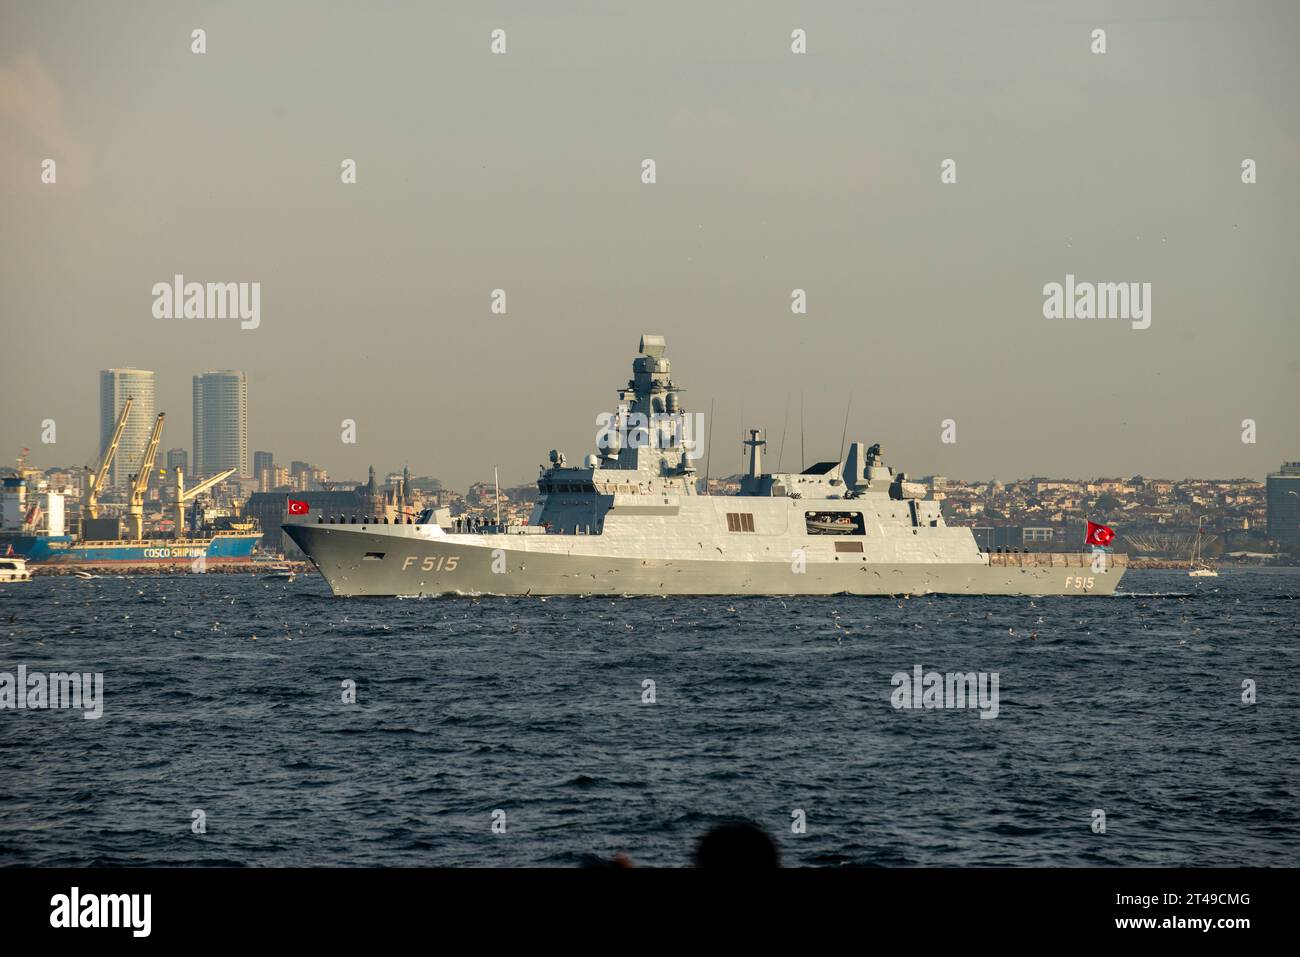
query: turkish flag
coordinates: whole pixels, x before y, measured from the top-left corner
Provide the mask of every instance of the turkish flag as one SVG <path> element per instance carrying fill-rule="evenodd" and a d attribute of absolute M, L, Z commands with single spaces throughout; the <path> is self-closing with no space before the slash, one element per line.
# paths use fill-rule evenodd
<path fill-rule="evenodd" d="M 288 513 L 292 515 L 304 515 L 309 513 L 309 504 L 301 500 L 288 499 Z"/>
<path fill-rule="evenodd" d="M 1087 534 L 1085 542 L 1090 545 L 1104 546 L 1108 545 L 1113 541 L 1115 533 L 1110 527 L 1103 525 L 1097 524 L 1089 520 L 1087 523 Z"/>

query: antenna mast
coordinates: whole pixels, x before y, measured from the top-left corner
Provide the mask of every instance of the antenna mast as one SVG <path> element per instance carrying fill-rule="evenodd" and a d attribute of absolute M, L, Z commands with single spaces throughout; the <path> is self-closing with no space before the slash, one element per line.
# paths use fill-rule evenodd
<path fill-rule="evenodd" d="M 781 442 L 778 454 L 778 463 L 776 472 L 781 472 L 781 465 L 783 458 L 783 452 L 784 442 L 786 435 L 788 420 L 790 394 L 787 390 L 787 397 L 781 437 Z"/>
<path fill-rule="evenodd" d="M 711 458 L 711 447 L 712 429 L 714 421 L 713 415 L 715 399 L 711 399 L 707 437 L 708 447 L 706 451 L 706 466 L 704 494 L 709 494 L 709 482 Z"/>
<path fill-rule="evenodd" d="M 846 412 L 844 421 L 844 425 L 842 433 L 842 438 L 839 456 L 839 461 L 843 463 L 844 451 L 844 447 L 846 440 L 848 423 L 852 400 L 852 390 L 850 393 L 846 407 Z"/>
<path fill-rule="evenodd" d="M 743 398 L 740 406 L 739 429 L 739 436 L 740 440 L 738 464 L 738 473 L 743 475 L 744 471 L 745 435 L 744 429 Z"/>
<path fill-rule="evenodd" d="M 801 439 L 801 465 L 800 467 L 801 473 L 806 466 L 806 461 L 804 423 L 804 394 L 801 389 L 801 406 L 800 411 L 801 419 L 800 423 Z"/>

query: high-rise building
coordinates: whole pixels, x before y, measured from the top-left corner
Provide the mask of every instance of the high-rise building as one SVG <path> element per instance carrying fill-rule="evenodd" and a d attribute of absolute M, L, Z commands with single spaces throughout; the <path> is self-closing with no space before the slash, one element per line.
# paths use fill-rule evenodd
<path fill-rule="evenodd" d="M 250 478 L 248 437 L 247 386 L 245 373 L 237 371 L 210 371 L 193 378 L 193 464 L 195 479 L 202 479 L 234 466 L 238 478 Z"/>
<path fill-rule="evenodd" d="M 254 478 L 259 478 L 263 470 L 271 468 L 274 464 L 274 456 L 272 452 L 266 451 L 255 451 L 253 454 L 253 466 L 252 473 Z"/>
<path fill-rule="evenodd" d="M 1283 462 L 1279 472 L 1268 474 L 1266 488 L 1268 538 L 1284 548 L 1300 546 L 1300 461 Z"/>
<path fill-rule="evenodd" d="M 143 459 L 156 418 L 154 373 L 150 371 L 127 368 L 102 370 L 100 374 L 100 447 L 98 452 L 102 453 L 110 440 L 119 415 L 128 395 L 134 399 L 114 460 L 105 481 L 108 486 L 124 486 L 138 469 Z"/>
<path fill-rule="evenodd" d="M 180 469 L 188 479 L 189 474 L 188 455 L 188 451 L 183 448 L 174 448 L 168 450 L 166 454 L 166 467 L 169 473 L 174 473 L 175 469 Z"/>
<path fill-rule="evenodd" d="M 272 465 L 259 471 L 257 476 L 259 492 L 269 492 L 290 487 L 291 483 L 289 471 L 285 467 Z"/>

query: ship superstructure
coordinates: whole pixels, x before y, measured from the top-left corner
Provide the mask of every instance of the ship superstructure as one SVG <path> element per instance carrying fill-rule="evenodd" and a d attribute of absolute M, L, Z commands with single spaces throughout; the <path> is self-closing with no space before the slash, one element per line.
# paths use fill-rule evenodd
<path fill-rule="evenodd" d="M 970 528 L 947 526 L 936 501 L 925 499 L 926 489 L 886 465 L 880 445 L 850 444 L 842 462 L 821 462 L 797 472 L 764 472 L 762 432 L 749 432 L 749 467 L 737 495 L 700 495 L 697 468 L 700 440 L 699 417 L 687 413 L 660 336 L 643 335 L 627 388 L 618 389 L 619 410 L 602 418 L 595 451 L 575 465 L 556 449 L 538 479 L 539 499 L 526 525 L 467 529 L 432 509 L 408 524 L 334 523 L 329 516 L 283 526 L 340 596 L 468 594 L 525 595 L 593 594 L 632 595 L 738 594 L 1099 594 L 1113 591 L 1125 569 L 1125 556 L 1077 553 L 990 555 L 979 550 Z"/>

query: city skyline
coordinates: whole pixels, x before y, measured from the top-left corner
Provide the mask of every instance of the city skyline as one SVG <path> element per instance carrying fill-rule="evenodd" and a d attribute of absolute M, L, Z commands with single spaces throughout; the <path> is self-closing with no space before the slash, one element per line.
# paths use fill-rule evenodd
<path fill-rule="evenodd" d="M 465 488 L 485 481 L 481 472 L 468 471 L 468 477 L 462 484 L 445 479 L 435 465 L 413 466 L 411 460 L 381 458 L 366 462 L 357 475 L 337 470 L 328 459 L 304 455 L 300 447 L 283 451 L 257 447 L 250 439 L 257 416 L 248 407 L 246 374 L 239 370 L 212 370 L 191 376 L 191 410 L 199 409 L 201 380 L 212 385 L 233 377 L 239 387 L 237 396 L 209 391 L 209 400 L 219 405 L 229 399 L 236 404 L 229 410 L 238 422 L 233 447 L 242 450 L 243 467 L 236 477 L 244 479 L 258 479 L 260 470 L 254 467 L 254 455 L 271 454 L 274 466 L 287 468 L 293 459 L 324 469 L 332 476 L 344 476 L 336 481 L 363 481 L 366 470 L 377 463 L 383 475 L 410 466 L 412 474 L 438 478 L 451 487 Z M 97 461 L 122 405 L 119 399 L 129 392 L 139 393 L 128 422 L 119 451 L 110 470 L 109 484 L 121 486 L 127 479 L 117 479 L 119 466 L 124 477 L 130 474 L 132 448 L 139 457 L 154 421 L 158 380 L 157 371 L 126 367 L 99 371 L 100 387 L 99 446 L 81 462 L 88 467 Z M 944 476 L 968 482 L 1012 482 L 1038 478 L 1076 480 L 1139 476 L 1179 480 L 1217 480 L 1248 479 L 1262 483 L 1279 468 L 1276 461 L 1257 476 L 1249 474 L 1211 473 L 1179 475 L 1119 469 L 1073 474 L 1036 471 L 1019 474 L 968 475 L 938 470 L 909 470 L 909 475 Z M 167 412 L 161 457 L 172 468 L 171 454 L 178 449 L 187 453 L 187 474 L 195 479 L 236 464 L 235 460 L 205 469 L 196 452 L 199 430 L 191 428 L 192 440 L 190 446 L 176 446 L 167 440 L 168 429 L 180 429 L 179 417 Z M 785 442 L 769 437 L 764 467 L 774 469 L 779 463 L 784 471 L 800 471 L 797 463 L 786 459 L 786 445 L 792 457 L 799 448 L 800 436 L 786 429 Z M 28 447 L 27 466 L 46 469 L 74 467 L 78 462 L 55 457 L 38 463 L 32 454 L 43 450 L 50 453 L 59 446 L 37 444 Z M 108 390 L 112 377 L 132 377 L 132 388 L 118 387 L 121 396 L 114 400 L 112 418 L 106 418 Z M 747 467 L 747 457 L 731 468 L 714 469 L 711 474 L 716 478 L 743 473 Z M 533 484 L 534 475 L 521 475 L 502 481 L 502 487 Z M 826 456 L 808 455 L 805 465 L 837 458 L 837 449 Z M 707 440 L 697 461 L 701 477 L 708 447 Z M 733 444 L 740 450 L 740 436 L 731 436 L 729 441 L 719 439 L 719 446 Z M 582 449 L 582 454 L 594 450 L 596 429 L 593 424 L 591 449 Z M 1288 463 L 1300 456 L 1287 454 L 1277 461 Z M 230 455 L 229 448 L 218 454 Z"/>
<path fill-rule="evenodd" d="M 1269 476 L 1294 463 L 1297 456 L 1283 456 L 1258 475 L 1221 472 L 1184 475 L 1117 469 L 1074 474 L 1037 471 L 1015 474 L 962 475 L 949 471 L 909 471 L 910 475 L 921 477 L 946 477 L 970 483 L 983 482 L 1012 483 L 1038 479 L 1081 482 L 1091 480 L 1143 478 L 1179 481 L 1228 481 L 1244 479 L 1264 484 Z M 366 462 L 356 475 L 335 469 L 328 460 L 303 454 L 299 447 L 284 450 L 252 447 L 256 444 L 246 440 L 249 467 L 246 474 L 235 477 L 253 480 L 258 479 L 260 470 L 253 467 L 254 456 L 271 455 L 271 464 L 288 469 L 293 460 L 325 469 L 333 481 L 364 483 L 367 471 L 373 466 L 384 476 L 400 473 L 403 467 L 409 468 L 411 475 L 437 478 L 450 488 L 464 488 L 491 481 L 491 465 L 487 466 L 487 476 L 475 472 L 463 483 L 449 482 L 435 466 L 418 466 L 408 459 L 393 460 L 382 458 Z M 93 465 L 102 451 L 101 447 L 83 460 L 70 461 L 54 456 L 47 461 L 35 453 L 52 450 L 58 446 L 38 444 L 28 448 L 25 465 L 42 471 Z M 770 439 L 764 462 L 765 469 L 774 469 L 781 462 L 783 471 L 800 471 L 796 463 L 782 462 L 784 455 L 775 439 Z M 173 467 L 172 454 L 182 451 L 197 470 L 192 446 L 176 446 L 167 441 L 166 427 L 160 460 Z M 745 473 L 747 458 L 732 468 L 712 469 L 711 474 L 715 480 Z M 535 475 L 501 479 L 502 488 L 533 484 Z M 837 458 L 835 450 L 827 456 L 808 455 L 806 465 Z M 791 456 L 797 449 L 800 436 L 787 433 L 786 443 L 791 446 Z M 108 373 L 126 371 L 154 375 L 153 370 L 101 370 L 101 378 Z M 708 444 L 697 462 L 700 478 L 704 478 L 704 463 Z M 221 370 L 222 375 L 242 375 L 238 370 Z M 152 427 L 154 412 L 148 414 L 148 428 Z M 245 416 L 250 423 L 256 419 L 251 411 Z M 739 449 L 739 435 L 731 438 Z M 172 426 L 173 416 L 168 413 L 167 424 Z M 192 376 L 192 382 L 197 382 L 202 376 Z M 101 432 L 104 414 L 101 408 Z M 130 420 L 136 420 L 135 409 Z M 115 459 L 113 471 L 120 459 Z M 147 441 L 147 427 L 143 434 Z"/>

